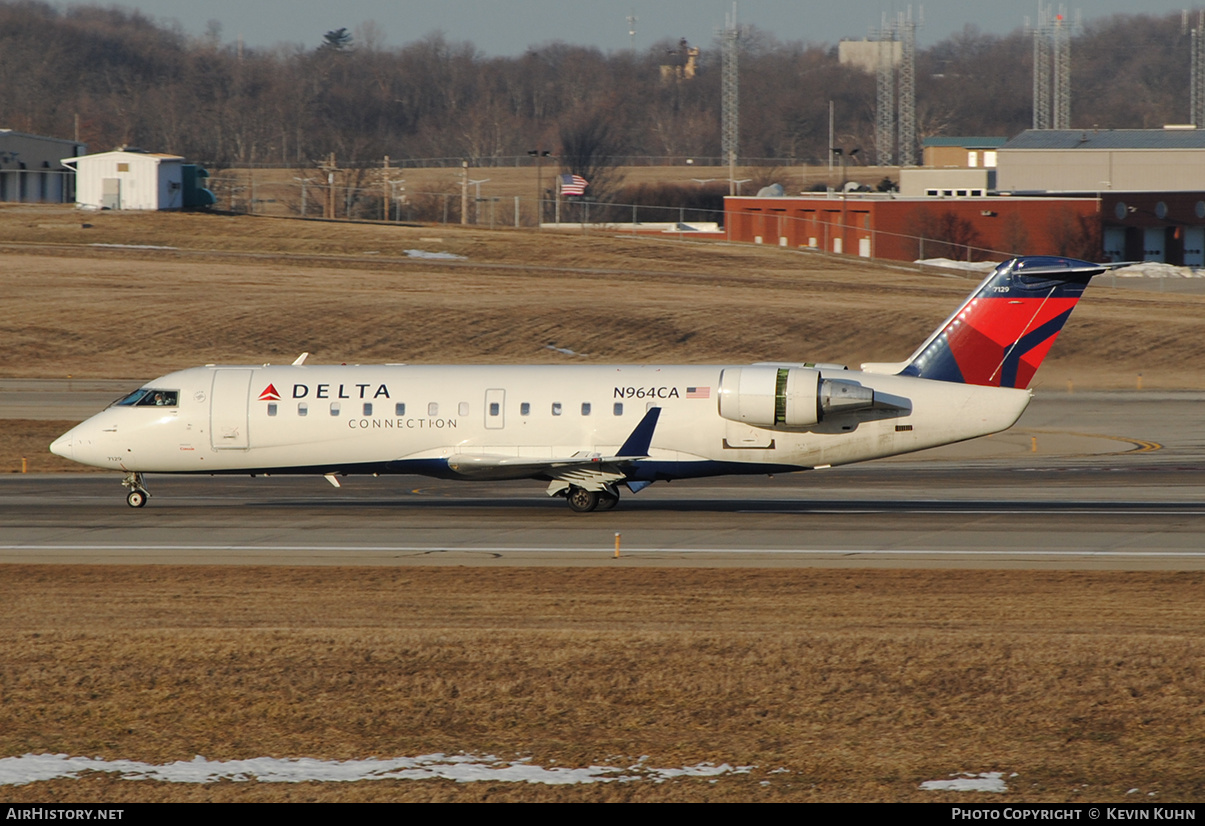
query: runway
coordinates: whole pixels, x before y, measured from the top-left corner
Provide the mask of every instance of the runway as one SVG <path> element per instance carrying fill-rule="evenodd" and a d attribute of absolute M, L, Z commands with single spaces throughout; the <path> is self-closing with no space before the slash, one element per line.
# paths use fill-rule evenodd
<path fill-rule="evenodd" d="M 125 507 L 118 474 L 10 475 L 0 480 L 0 562 L 113 564 L 492 565 L 964 567 L 1205 570 L 1205 429 L 1199 413 L 1205 394 L 1194 393 L 1039 394 L 1017 427 L 1005 434 L 910 456 L 843 468 L 780 476 L 658 483 L 606 513 L 576 514 L 544 495 L 542 483 L 454 483 L 418 477 L 347 477 L 337 490 L 318 477 L 148 477 L 152 500 L 142 511 Z"/>

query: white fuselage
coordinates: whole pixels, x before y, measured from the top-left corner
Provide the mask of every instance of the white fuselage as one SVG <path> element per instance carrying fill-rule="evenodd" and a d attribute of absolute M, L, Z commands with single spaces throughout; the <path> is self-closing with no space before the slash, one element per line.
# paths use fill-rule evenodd
<path fill-rule="evenodd" d="M 636 466 L 648 480 L 814 468 L 889 456 L 973 438 L 1006 429 L 1018 419 L 1031 397 L 1028 391 L 842 370 L 820 369 L 820 376 L 873 388 L 876 407 L 829 416 L 805 427 L 760 426 L 719 416 L 721 373 L 737 366 L 304 366 L 207 366 L 171 373 L 144 386 L 169 393 L 167 405 L 112 406 L 77 426 L 54 443 L 53 452 L 93 466 L 140 472 L 195 473 L 254 472 L 412 472 L 446 476 L 475 476 L 458 470 L 474 457 L 490 457 L 488 478 L 550 477 L 529 467 L 509 475 L 498 457 L 539 460 L 595 454 L 612 457 L 652 406 L 662 408 L 647 455 Z"/>

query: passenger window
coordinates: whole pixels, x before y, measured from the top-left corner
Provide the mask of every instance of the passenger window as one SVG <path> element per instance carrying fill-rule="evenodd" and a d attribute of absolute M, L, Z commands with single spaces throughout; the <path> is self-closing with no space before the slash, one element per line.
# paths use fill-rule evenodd
<path fill-rule="evenodd" d="M 589 416 L 591 413 L 591 403 L 587 402 L 583 402 L 581 406 L 581 416 Z"/>
<path fill-rule="evenodd" d="M 332 402 L 330 405 L 330 414 L 332 417 L 336 417 L 340 415 L 340 411 L 341 407 L 339 402 Z"/>
<path fill-rule="evenodd" d="M 299 402 L 297 410 L 299 416 L 304 417 L 308 415 L 308 404 L 305 402 Z"/>
<path fill-rule="evenodd" d="M 270 417 L 275 417 L 277 414 L 278 407 L 276 403 L 272 402 L 267 405 L 267 415 Z"/>
<path fill-rule="evenodd" d="M 395 416 L 405 416 L 405 403 L 395 403 Z"/>
<path fill-rule="evenodd" d="M 613 415 L 618 416 L 623 416 L 623 402 L 618 402 L 613 404 Z"/>
<path fill-rule="evenodd" d="M 492 417 L 496 417 L 500 415 L 500 407 L 499 403 L 495 402 L 491 402 L 489 406 L 489 415 Z"/>
<path fill-rule="evenodd" d="M 560 416 L 562 412 L 562 406 L 560 402 L 552 403 L 552 408 L 551 408 L 553 416 Z"/>
<path fill-rule="evenodd" d="M 520 404 L 520 416 L 527 416 L 530 414 L 530 410 L 531 406 L 530 403 L 524 402 Z"/>
<path fill-rule="evenodd" d="M 366 402 L 363 405 L 363 416 L 371 416 L 373 411 L 373 407 L 372 403 Z"/>
<path fill-rule="evenodd" d="M 434 417 L 438 415 L 438 403 L 432 402 L 428 406 L 428 416 Z"/>
<path fill-rule="evenodd" d="M 458 406 L 458 414 L 461 416 L 469 416 L 469 404 L 466 402 L 460 402 Z"/>

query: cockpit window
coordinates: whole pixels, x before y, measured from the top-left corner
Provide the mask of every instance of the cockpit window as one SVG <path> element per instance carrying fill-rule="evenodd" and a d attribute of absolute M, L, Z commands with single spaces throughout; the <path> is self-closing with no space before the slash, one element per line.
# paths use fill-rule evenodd
<path fill-rule="evenodd" d="M 150 388 L 141 388 L 115 402 L 113 406 L 146 406 L 173 407 L 178 406 L 179 391 Z"/>

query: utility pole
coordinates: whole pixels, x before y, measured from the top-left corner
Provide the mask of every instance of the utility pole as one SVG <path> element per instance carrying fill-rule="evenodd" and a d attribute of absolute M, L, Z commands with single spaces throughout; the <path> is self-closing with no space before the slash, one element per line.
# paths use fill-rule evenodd
<path fill-rule="evenodd" d="M 388 221 L 390 208 L 390 192 L 391 188 L 389 179 L 390 159 L 388 155 L 384 155 L 384 159 L 382 175 L 382 183 L 383 193 L 382 204 L 383 208 L 382 213 L 382 220 Z"/>
<path fill-rule="evenodd" d="M 552 156 L 550 150 L 536 149 L 528 151 L 528 155 L 534 157 L 536 161 L 537 175 L 536 223 L 537 231 L 541 228 L 543 215 L 542 210 L 543 197 L 542 180 L 542 162 L 544 158 Z"/>
<path fill-rule="evenodd" d="M 467 160 L 462 162 L 461 207 L 461 225 L 468 225 L 468 188 L 469 184 L 468 171 L 469 165 Z"/>
<path fill-rule="evenodd" d="M 326 160 L 317 164 L 319 168 L 326 173 L 327 183 L 323 209 L 323 218 L 330 219 L 335 218 L 335 174 L 338 170 L 335 153 L 331 152 Z"/>

